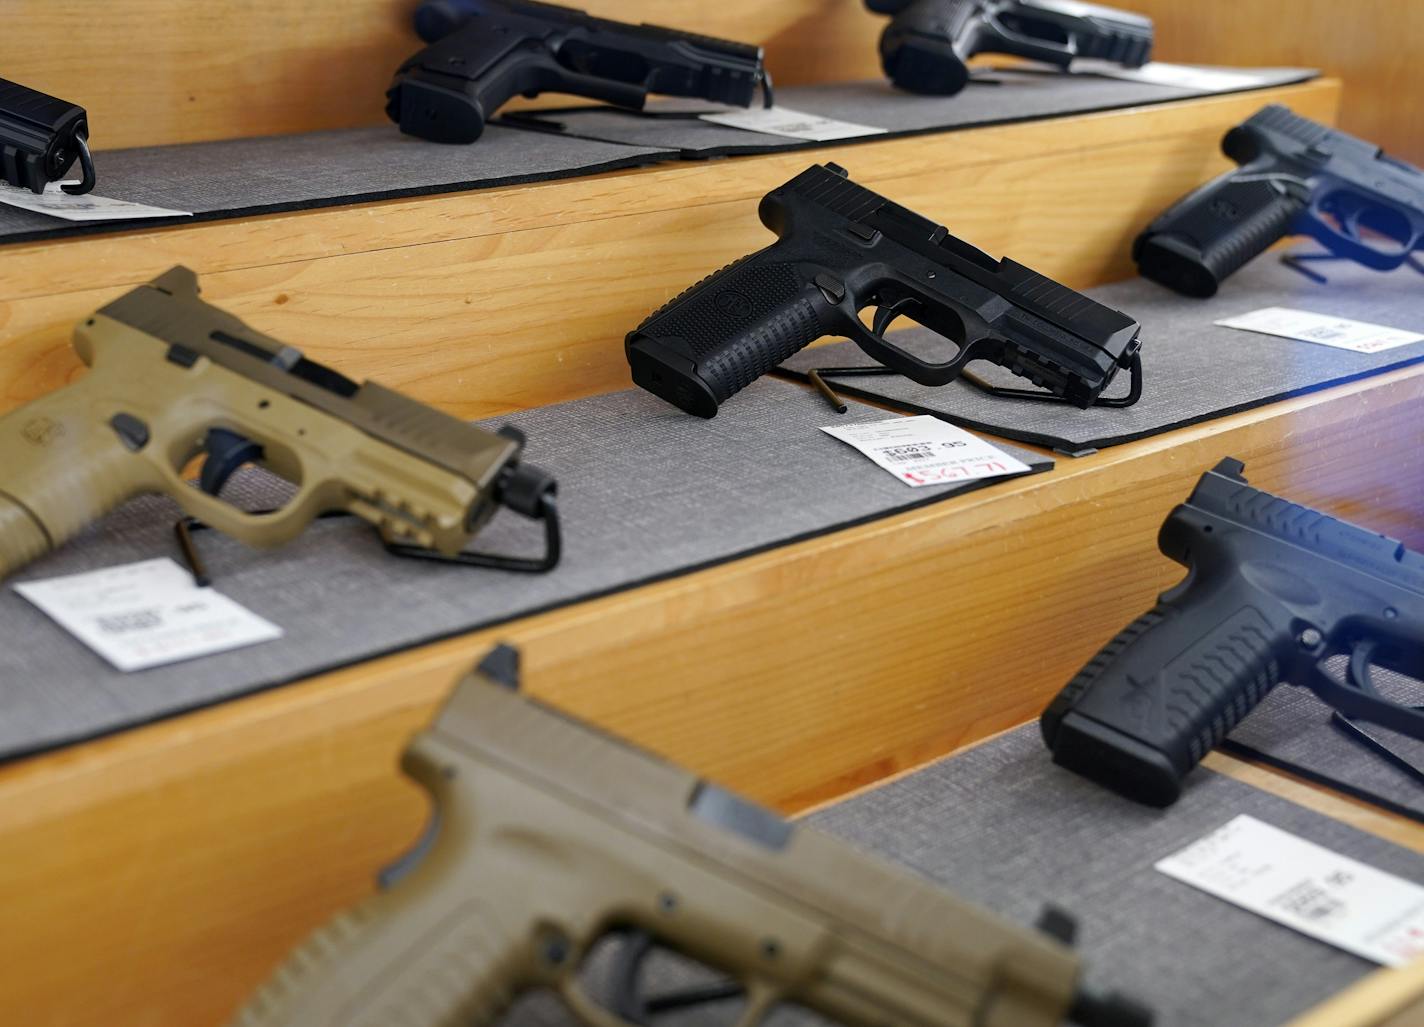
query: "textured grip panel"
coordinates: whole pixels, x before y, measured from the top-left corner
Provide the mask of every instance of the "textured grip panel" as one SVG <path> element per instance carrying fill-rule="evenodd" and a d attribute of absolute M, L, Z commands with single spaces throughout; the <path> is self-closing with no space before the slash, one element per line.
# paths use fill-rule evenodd
<path fill-rule="evenodd" d="M 37 527 L 47 538 L 45 549 L 58 546 L 122 502 L 147 488 L 152 471 L 143 455 L 128 451 L 110 425 L 91 421 L 92 413 L 85 404 L 86 380 L 43 398 L 0 417 L 0 494 L 28 513 L 27 524 L 8 516 L 1 525 L 9 539 L 0 545 L 0 577 L 19 568 L 26 552 L 35 555 L 32 536 Z"/>
<path fill-rule="evenodd" d="M 1275 650 L 1276 632 L 1262 613 L 1247 604 L 1220 618 L 1213 602 L 1179 608 L 1159 606 L 1120 631 L 1063 689 L 1041 716 L 1040 727 L 1057 762 L 1134 798 L 1160 805 L 1176 800 L 1182 779 L 1266 694 L 1281 677 Z"/>
<path fill-rule="evenodd" d="M 1135 241 L 1133 255 L 1143 275 L 1186 295 L 1204 297 L 1214 295 L 1220 283 L 1289 232 L 1294 221 L 1307 205 L 1305 201 L 1285 191 L 1279 184 L 1257 175 L 1237 177 L 1231 172 L 1185 198 L 1156 221 Z"/>
<path fill-rule="evenodd" d="M 514 998 L 514 964 L 520 955 L 501 933 L 497 919 L 476 901 L 459 906 L 417 939 L 386 922 L 389 897 L 382 894 L 333 919 L 294 951 L 233 1020 L 230 1027 L 458 1027 L 493 1023 Z"/>
<path fill-rule="evenodd" d="M 368 930 L 372 902 L 368 901 L 340 914 L 314 932 L 295 949 L 250 999 L 231 1022 L 230 1027 L 270 1027 L 296 1023 L 294 1010 L 329 967 L 342 958 L 355 940 Z"/>
<path fill-rule="evenodd" d="M 1066 715 L 1119 657 L 1141 635 L 1162 621 L 1162 615 L 1155 608 L 1136 619 L 1099 650 L 1055 697 L 1040 718 L 1040 728 L 1049 747 L 1053 747 L 1058 726 Z"/>
<path fill-rule="evenodd" d="M 795 265 L 769 258 L 764 251 L 731 264 L 690 288 L 655 312 L 629 336 L 629 358 L 635 369 L 634 380 L 687 409 L 666 389 L 652 385 L 639 374 L 639 359 L 658 359 L 660 374 L 675 374 L 678 362 L 690 368 L 689 376 L 719 404 L 828 331 L 816 306 L 821 295 L 802 278 Z"/>

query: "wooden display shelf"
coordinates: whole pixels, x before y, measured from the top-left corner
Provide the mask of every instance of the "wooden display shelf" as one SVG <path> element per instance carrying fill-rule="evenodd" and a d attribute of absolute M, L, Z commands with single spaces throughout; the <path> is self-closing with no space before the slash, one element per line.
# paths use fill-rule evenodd
<path fill-rule="evenodd" d="M 287 0 L 258 0 L 206 6 L 201 17 L 192 16 L 192 0 L 6 0 L 0 59 L 5 76 L 63 96 L 89 108 L 97 146 L 107 149 L 331 129 L 383 122 L 384 91 L 395 68 L 420 46 L 410 23 L 416 0 L 307 0 L 297 8 Z M 1398 43 L 1424 34 L 1424 5 L 1399 0 L 1354 4 L 1344 14 L 1338 0 L 1126 0 L 1120 6 L 1148 15 L 1157 23 L 1155 55 L 1160 60 L 1232 65 L 1284 64 L 1320 67 L 1352 84 L 1342 125 L 1414 162 L 1424 161 L 1424 136 L 1418 129 L 1424 110 L 1424 74 L 1410 47 Z M 576 0 L 571 4 L 603 17 L 650 22 L 761 44 L 778 84 L 874 79 L 882 74 L 877 43 L 887 20 L 866 10 L 861 0 L 733 0 Z M 62 47 L 34 44 L 63 39 Z"/>
<path fill-rule="evenodd" d="M 386 87 L 398 66 L 423 46 L 412 26 L 416 0 L 309 0 L 298 7 L 285 0 L 255 0 L 206 6 L 197 18 L 189 0 L 5 0 L 5 32 L 0 35 L 0 64 L 5 76 L 87 106 L 98 146 L 113 148 L 302 132 L 382 123 Z M 867 11 L 859 0 L 720 0 L 573 0 L 568 4 L 598 16 L 632 22 L 648 22 L 761 45 L 777 82 L 849 81 L 880 76 L 877 42 L 885 20 Z M 36 46 L 36 40 L 64 41 L 62 46 Z"/>
<path fill-rule="evenodd" d="M 1407 369 L 1103 452 L 1039 475 L 701 572 L 424 647 L 88 744 L 0 767 L 0 1022 L 39 1027 L 219 1024 L 300 935 L 369 889 L 374 870 L 414 838 L 426 811 L 420 794 L 395 771 L 397 754 L 461 674 L 497 639 L 520 645 L 530 692 L 790 812 L 833 799 L 1031 718 L 1098 645 L 1180 574 L 1154 550 L 1157 525 L 1203 470 L 1227 454 L 1246 460 L 1251 482 L 1421 544 L 1416 498 L 1424 492 L 1424 456 L 1415 443 L 1424 369 Z M 549 183 L 2 247 L 0 265 L 0 412 L 59 386 L 80 373 L 68 343 L 72 325 L 117 294 L 181 262 L 200 272 L 208 298 L 352 376 L 376 378 L 463 416 L 487 416 L 628 386 L 620 339 L 643 315 L 708 271 L 770 241 L 754 214 L 759 197 L 815 160 L 843 163 L 857 180 L 933 217 L 976 244 L 1082 288 L 1128 274 L 1128 240 L 1170 200 L 1227 165 L 1217 149 L 1224 130 L 1273 100 L 1331 122 L 1340 99 L 1338 82 L 1322 82 L 1123 111 L 750 158 L 672 165 Z M 1424 852 L 1424 832 L 1397 819 L 1217 755 L 1211 764 Z"/>
<path fill-rule="evenodd" d="M 804 809 L 1030 719 L 1100 644 L 1181 573 L 1155 551 L 1156 528 L 1204 470 L 1226 454 L 1245 460 L 1251 482 L 1419 544 L 1418 497 L 1424 493 L 1424 455 L 1417 446 L 1417 412 L 1424 399 L 1424 368 L 1416 366 L 1059 464 L 1053 471 L 675 579 L 413 650 L 111 738 L 0 768 L 0 895 L 6 896 L 0 940 L 0 1021 L 35 1025 L 217 1024 L 306 930 L 369 890 L 374 870 L 415 838 L 426 811 L 420 794 L 395 769 L 398 752 L 460 675 L 497 639 L 521 646 L 529 692 L 787 811 Z M 1310 802 L 1330 814 L 1424 851 L 1424 830 L 1219 756 L 1212 764 Z"/>
<path fill-rule="evenodd" d="M 629 386 L 621 339 L 648 313 L 709 272 L 773 240 L 755 214 L 760 197 L 814 162 L 838 161 L 860 182 L 933 219 L 994 255 L 1006 254 L 1072 286 L 1085 287 L 1130 275 L 1129 241 L 1165 205 L 1228 165 L 1218 150 L 1223 133 L 1268 102 L 1285 102 L 1307 116 L 1331 122 L 1339 100 L 1339 83 L 1321 82 L 1109 112 L 771 155 L 673 164 L 570 180 L 0 247 L 0 412 L 61 386 L 82 371 L 69 343 L 73 325 L 119 294 L 180 262 L 199 272 L 206 298 L 354 378 L 372 377 L 463 417 L 485 417 Z"/>

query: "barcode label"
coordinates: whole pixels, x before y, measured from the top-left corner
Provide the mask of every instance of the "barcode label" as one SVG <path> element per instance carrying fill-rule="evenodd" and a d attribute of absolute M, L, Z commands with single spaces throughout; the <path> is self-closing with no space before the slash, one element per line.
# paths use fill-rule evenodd
<path fill-rule="evenodd" d="M 961 483 L 977 479 L 1028 472 L 1028 465 L 964 430 L 927 414 L 856 424 L 822 428 L 825 432 L 853 447 L 904 483 L 913 487 Z"/>
<path fill-rule="evenodd" d="M 882 450 L 882 454 L 887 461 L 894 463 L 914 462 L 933 457 L 933 449 L 927 445 L 920 446 L 896 447 Z"/>
<path fill-rule="evenodd" d="M 146 609 L 107 615 L 100 615 L 95 618 L 95 624 L 102 633 L 114 635 L 137 631 L 149 630 L 161 626 L 162 618 L 156 610 Z"/>
<path fill-rule="evenodd" d="M 280 638 L 282 630 L 211 588 L 198 588 L 191 574 L 170 559 L 161 558 L 72 575 L 22 582 L 13 587 L 71 634 L 122 671 L 139 670 Z"/>
<path fill-rule="evenodd" d="M 886 133 L 887 129 L 836 120 L 776 106 L 771 108 L 738 109 L 700 115 L 702 120 L 727 127 L 812 141 L 827 141 Z"/>
<path fill-rule="evenodd" d="M 1307 920 L 1318 922 L 1326 920 L 1345 909 L 1344 902 L 1328 893 L 1322 885 L 1313 881 L 1303 881 L 1276 898 L 1272 903 L 1285 911 Z"/>
<path fill-rule="evenodd" d="M 72 195 L 62 192 L 60 182 L 49 182 L 41 195 L 28 190 L 0 183 L 0 204 L 76 222 L 109 221 L 169 217 L 192 217 L 191 213 L 103 197 L 95 194 Z"/>

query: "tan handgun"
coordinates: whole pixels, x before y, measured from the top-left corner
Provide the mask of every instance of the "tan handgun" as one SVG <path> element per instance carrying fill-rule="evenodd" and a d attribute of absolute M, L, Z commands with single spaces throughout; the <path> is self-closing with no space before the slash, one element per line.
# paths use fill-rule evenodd
<path fill-rule="evenodd" d="M 493 1023 L 519 993 L 543 986 L 555 989 L 578 1019 L 593 1027 L 622 1027 L 640 1017 L 614 1011 L 588 993 L 579 970 L 594 945 L 612 932 L 648 938 L 725 975 L 746 1003 L 738 1025 L 749 1027 L 782 1002 L 800 1006 L 852 1027 L 1050 1027 L 1066 1020 L 1097 1027 L 1150 1024 L 1151 1015 L 1127 998 L 1093 996 L 1079 987 L 1079 961 L 1065 944 L 991 915 L 922 880 L 804 826 L 796 826 L 729 792 L 517 694 L 517 654 L 502 646 L 460 685 L 430 728 L 418 735 L 405 754 L 403 768 L 433 795 L 435 811 L 425 836 L 385 878 L 386 890 L 337 918 L 300 946 L 236 1018 L 232 1027 L 479 1027 Z"/>
<path fill-rule="evenodd" d="M 455 556 L 502 504 L 553 524 L 553 479 L 520 462 L 523 437 L 480 429 L 374 383 L 357 384 L 200 299 L 195 273 L 178 266 L 100 309 L 75 329 L 75 349 L 90 370 L 77 382 L 0 417 L 0 579 L 59 545 L 114 507 L 140 493 L 166 493 L 189 515 L 256 547 L 289 542 L 319 513 L 342 509 L 375 525 L 388 544 L 400 551 Z M 267 513 L 243 512 L 216 496 L 228 476 L 244 463 L 255 463 L 294 484 L 296 493 L 280 510 Z M 199 488 L 183 480 L 186 466 L 203 455 Z"/>

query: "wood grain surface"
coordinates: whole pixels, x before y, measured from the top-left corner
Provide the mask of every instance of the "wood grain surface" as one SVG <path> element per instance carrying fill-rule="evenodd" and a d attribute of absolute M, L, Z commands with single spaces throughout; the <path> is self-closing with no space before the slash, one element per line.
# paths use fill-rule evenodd
<path fill-rule="evenodd" d="M 1329 121 L 1338 99 L 1338 83 L 1324 81 L 1272 90 L 1032 123 L 832 147 L 814 152 L 708 161 L 501 189 L 3 247 L 0 272 L 0 412 L 71 382 L 82 370 L 69 345 L 73 325 L 125 290 L 180 262 L 198 271 L 206 298 L 353 378 L 374 378 L 465 418 L 481 417 L 629 387 L 622 339 L 652 310 L 710 272 L 774 240 L 755 214 L 760 197 L 815 161 L 838 161 L 858 181 L 939 222 L 994 255 L 1007 255 L 1071 286 L 1086 287 L 1130 274 L 1130 239 L 1168 203 L 1227 164 L 1214 145 L 1224 130 L 1273 97 Z"/>
<path fill-rule="evenodd" d="M 110 148 L 308 131 L 382 122 L 385 90 L 395 68 L 421 45 L 409 26 L 415 0 L 248 0 L 244 3 L 195 5 L 189 0 L 6 0 L 0 44 L 0 66 L 5 76 L 83 103 L 90 112 L 96 147 Z M 1300 65 L 1321 67 L 1349 84 L 1342 125 L 1414 162 L 1424 162 L 1424 74 L 1415 49 L 1424 34 L 1424 5 L 1413 0 L 1362 0 L 1346 6 L 1334 0 L 1123 0 L 1120 6 L 1151 15 L 1157 24 L 1156 56 L 1162 60 L 1231 65 Z M 605 17 L 664 24 L 762 44 L 778 82 L 846 81 L 880 76 L 877 41 L 886 20 L 867 12 L 860 0 L 726 0 L 713 5 L 688 0 L 584 0 L 574 5 Z"/>
<path fill-rule="evenodd" d="M 0 62 L 5 77 L 69 99 L 88 109 L 95 148 L 104 149 L 301 132 L 384 122 L 385 90 L 401 62 L 424 46 L 411 27 L 416 0 L 254 0 L 196 5 L 190 0 L 5 0 Z M 570 5 L 600 16 L 635 22 L 645 21 L 767 46 L 767 63 L 781 83 L 878 76 L 876 45 L 880 21 L 851 0 L 724 0 L 716 5 L 689 0 L 580 0 Z"/>
<path fill-rule="evenodd" d="M 1424 64 L 1417 49 L 1424 43 L 1424 4 L 1413 0 L 1358 0 L 1345 6 L 1333 0 L 1195 0 L 1124 0 L 1123 6 L 1153 16 L 1157 32 L 1156 58 L 1168 61 L 1246 66 L 1269 65 L 1317 67 L 1347 83 L 1339 126 L 1415 164 L 1424 164 Z"/>
<path fill-rule="evenodd" d="M 1377 971 L 1325 1003 L 1291 1021 L 1286 1027 L 1424 1027 L 1424 958 L 1402 968 Z"/>
<path fill-rule="evenodd" d="M 374 869 L 406 847 L 427 813 L 423 796 L 395 770 L 398 753 L 457 679 L 494 640 L 520 644 L 531 693 L 790 812 L 841 796 L 1031 718 L 1092 651 L 1181 574 L 1153 546 L 1157 525 L 1203 469 L 1228 453 L 1246 460 L 1252 482 L 1423 546 L 1424 455 L 1417 445 L 1424 370 L 1416 367 L 1115 449 L 973 495 L 645 588 L 440 643 L 0 769 L 0 1023 L 44 1027 L 216 1026 L 307 930 L 370 890 Z M 809 162 L 800 154 L 650 169 L 570 181 L 11 247 L 0 262 L 0 411 L 61 385 L 80 373 L 67 342 L 72 324 L 115 295 L 181 261 L 201 272 L 208 298 L 355 377 L 373 376 L 464 416 L 483 416 L 627 386 L 619 341 L 634 321 L 705 272 L 769 241 L 754 214 L 756 199 Z M 89 106 L 98 148 L 297 132 L 378 122 L 389 72 L 418 45 L 407 27 L 412 0 L 272 0 L 200 5 L 183 0 L 7 0 L 0 39 L 0 73 Z M 1335 82 L 1039 124 L 829 148 L 816 154 L 977 243 L 1081 287 L 1127 274 L 1126 242 L 1165 203 L 1226 166 L 1216 147 L 1222 132 L 1271 99 L 1330 122 L 1341 98 Z M 1392 2 L 1124 0 L 1159 19 L 1159 57 L 1213 63 L 1318 65 L 1348 78 L 1343 124 L 1415 161 L 1424 160 L 1419 62 L 1413 58 L 1424 3 Z M 873 43 L 882 23 L 853 1 L 584 0 L 590 12 L 764 42 L 779 82 L 843 80 L 878 75 Z M 1403 1025 L 1424 982 L 1418 971 L 1378 974 L 1292 1027 Z M 1424 831 L 1240 761 L 1213 755 L 1211 766 L 1422 851 Z"/>

